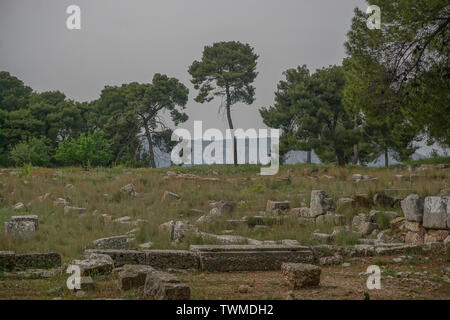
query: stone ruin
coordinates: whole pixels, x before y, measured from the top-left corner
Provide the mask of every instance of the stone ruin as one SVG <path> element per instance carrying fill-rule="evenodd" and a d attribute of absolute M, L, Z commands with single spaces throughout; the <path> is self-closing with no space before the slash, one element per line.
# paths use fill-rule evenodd
<path fill-rule="evenodd" d="M 28 238 L 32 237 L 39 228 L 39 223 L 38 216 L 34 215 L 26 215 L 24 216 L 12 216 L 10 221 L 4 223 L 5 229 L 5 235 L 9 238 L 15 239 L 20 238 Z"/>

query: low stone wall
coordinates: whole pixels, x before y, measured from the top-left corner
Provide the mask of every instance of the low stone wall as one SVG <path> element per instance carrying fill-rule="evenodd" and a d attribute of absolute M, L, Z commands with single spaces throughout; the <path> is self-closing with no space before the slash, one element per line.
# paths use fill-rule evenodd
<path fill-rule="evenodd" d="M 299 263 L 311 263 L 314 259 L 311 248 L 300 246 L 268 245 L 263 246 L 245 245 L 229 245 L 225 246 L 217 245 L 198 245 L 190 247 L 190 250 L 198 254 L 200 261 L 200 269 L 206 271 L 257 271 L 280 270 L 282 263 L 286 262 Z"/>
<path fill-rule="evenodd" d="M 89 257 L 89 255 L 93 253 L 104 254 L 109 256 L 113 259 L 114 263 L 114 267 L 121 267 L 128 264 L 133 265 L 145 265 L 146 257 L 145 253 L 141 251 L 134 250 L 106 249 L 103 250 L 99 249 L 94 249 L 90 250 L 85 250 L 85 257 Z"/>
<path fill-rule="evenodd" d="M 190 250 L 146 250 L 142 251 L 132 250 L 85 250 L 85 258 L 93 253 L 106 254 L 113 259 L 115 268 L 127 265 L 145 265 L 160 269 L 198 269 L 206 271 L 218 271 L 222 272 L 235 271 L 259 271 L 280 270 L 282 263 L 319 263 L 321 258 L 337 256 L 344 257 L 362 257 L 418 253 L 422 250 L 445 250 L 445 244 L 438 243 L 421 246 L 401 243 L 370 245 L 363 244 L 346 247 L 331 245 L 319 245 L 310 247 L 297 245 L 191 245 Z"/>
<path fill-rule="evenodd" d="M 10 251 L 0 251 L 0 265 L 4 270 L 8 271 L 15 270 L 36 269 L 40 268 L 45 269 L 61 266 L 61 255 L 57 253 L 36 253 L 16 254 Z"/>
<path fill-rule="evenodd" d="M 193 252 L 184 250 L 146 250 L 145 253 L 146 259 L 144 264 L 157 268 L 168 269 L 166 268 L 183 269 L 198 269 L 200 264 L 199 258 L 197 254 Z"/>
<path fill-rule="evenodd" d="M 14 269 L 15 263 L 15 253 L 11 251 L 0 251 L 0 268 L 1 268 L 6 271 L 11 271 Z"/>

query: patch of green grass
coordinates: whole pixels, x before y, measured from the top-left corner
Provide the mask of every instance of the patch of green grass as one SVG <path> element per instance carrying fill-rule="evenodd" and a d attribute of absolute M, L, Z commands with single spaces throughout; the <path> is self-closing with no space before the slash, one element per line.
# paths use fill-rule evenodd
<path fill-rule="evenodd" d="M 380 229 L 384 229 L 382 230 L 389 228 L 390 224 L 390 219 L 388 215 L 382 212 L 381 212 L 376 215 L 376 223 Z"/>
<path fill-rule="evenodd" d="M 334 243 L 338 245 L 347 246 L 349 246 L 357 244 L 359 236 L 358 238 L 358 236 L 351 233 L 341 232 L 334 237 Z"/>
<path fill-rule="evenodd" d="M 256 185 L 251 185 L 245 188 L 244 191 L 244 192 L 249 193 L 255 193 L 264 194 L 266 191 L 266 186 L 262 184 L 254 184 Z"/>
<path fill-rule="evenodd" d="M 377 257 L 374 264 L 380 266 L 384 266 L 391 265 L 392 263 L 392 262 L 384 258 L 378 257 Z"/>
<path fill-rule="evenodd" d="M 395 277 L 396 275 L 396 271 L 390 269 L 386 269 L 382 271 L 383 274 L 388 276 L 392 276 Z"/>

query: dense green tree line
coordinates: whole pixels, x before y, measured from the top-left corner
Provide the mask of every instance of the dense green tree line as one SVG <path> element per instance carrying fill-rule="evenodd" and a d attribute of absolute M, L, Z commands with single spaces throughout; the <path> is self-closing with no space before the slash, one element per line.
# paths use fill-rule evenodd
<path fill-rule="evenodd" d="M 275 105 L 259 110 L 266 124 L 283 130 L 280 149 L 282 153 L 294 149 L 314 150 L 322 161 L 344 165 L 348 163 L 367 163 L 383 153 L 388 166 L 388 153 L 392 152 L 398 160 L 407 160 L 416 150 L 414 142 L 425 137 L 431 142 L 437 142 L 444 146 L 450 146 L 449 60 L 450 52 L 449 40 L 450 36 L 450 6 L 446 0 L 369 0 L 366 4 L 379 6 L 381 11 L 381 29 L 371 29 L 367 27 L 368 14 L 356 9 L 345 46 L 348 57 L 344 59 L 342 68 L 335 66 L 310 73 L 306 66 L 286 71 L 275 93 Z"/>
<path fill-rule="evenodd" d="M 119 86 L 106 86 L 97 100 L 81 103 L 70 100 L 60 91 L 36 93 L 21 81 L 3 70 L 0 75 L 0 160 L 3 165 L 22 165 L 30 163 L 39 166 L 62 165 L 80 165 L 84 167 L 101 165 L 122 164 L 129 166 L 155 166 L 154 151 L 155 147 L 167 152 L 170 145 L 171 130 L 163 113 L 168 112 L 170 121 L 176 125 L 187 120 L 187 115 L 182 111 L 187 103 L 188 89 L 176 79 L 159 74 L 154 75 L 152 83 L 146 84 L 132 83 Z M 142 135 L 150 146 L 149 153 L 143 152 L 143 142 Z"/>

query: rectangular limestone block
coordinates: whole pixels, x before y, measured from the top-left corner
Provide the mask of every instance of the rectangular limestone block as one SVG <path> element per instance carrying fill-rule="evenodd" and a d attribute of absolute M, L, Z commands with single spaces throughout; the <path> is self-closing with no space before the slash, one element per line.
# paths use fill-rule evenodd
<path fill-rule="evenodd" d="M 169 268 L 180 269 L 199 269 L 199 259 L 198 255 L 194 252 L 183 250 L 145 250 L 146 260 L 145 264 L 156 268 L 160 268 L 165 269 Z"/>
<path fill-rule="evenodd" d="M 155 270 L 155 271 L 148 273 L 146 279 L 144 287 L 144 293 L 148 298 L 156 300 L 190 300 L 190 289 L 188 285 L 181 283 L 177 277 L 168 273 Z"/>
<path fill-rule="evenodd" d="M 416 253 L 421 250 L 420 246 L 415 244 L 386 244 L 384 245 L 377 245 L 375 248 L 375 253 L 378 255 L 390 255 L 405 254 Z"/>
<path fill-rule="evenodd" d="M 119 288 L 124 291 L 139 287 L 145 285 L 146 278 L 148 273 L 149 273 L 155 270 L 152 267 L 144 265 L 125 265 L 121 271 L 118 276 L 118 280 Z"/>
<path fill-rule="evenodd" d="M 52 252 L 50 253 L 36 253 L 16 254 L 15 259 L 15 268 L 19 270 L 28 269 L 47 269 L 61 266 L 61 254 Z"/>
<path fill-rule="evenodd" d="M 447 222 L 448 216 L 447 207 L 450 202 L 450 197 L 427 197 L 424 204 L 423 227 L 430 229 L 448 229 Z"/>
<path fill-rule="evenodd" d="M 302 288 L 319 286 L 320 282 L 321 268 L 317 266 L 309 264 L 297 263 L 283 263 L 281 267 L 282 274 L 285 282 L 291 289 L 298 289 Z"/>
<path fill-rule="evenodd" d="M 256 271 L 279 270 L 283 262 L 304 263 L 309 263 L 314 260 L 312 250 L 307 247 L 299 246 L 293 246 L 271 245 L 264 246 L 242 245 L 231 245 L 227 246 L 191 246 L 191 250 L 198 252 L 200 259 L 200 269 L 207 271 Z"/>
<path fill-rule="evenodd" d="M 25 221 L 32 222 L 35 226 L 35 228 L 36 232 L 39 228 L 39 220 L 37 215 L 26 215 L 24 216 L 12 216 L 10 220 L 12 222 L 20 222 Z"/>
<path fill-rule="evenodd" d="M 145 265 L 146 258 L 145 253 L 140 251 L 134 250 L 107 249 L 101 250 L 94 249 L 92 250 L 85 250 L 84 255 L 87 256 L 93 253 L 105 254 L 110 256 L 114 262 L 114 267 L 120 267 L 127 264 L 136 265 Z"/>

